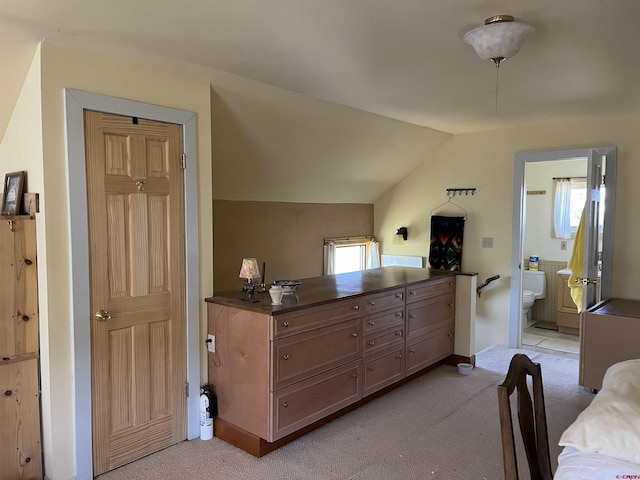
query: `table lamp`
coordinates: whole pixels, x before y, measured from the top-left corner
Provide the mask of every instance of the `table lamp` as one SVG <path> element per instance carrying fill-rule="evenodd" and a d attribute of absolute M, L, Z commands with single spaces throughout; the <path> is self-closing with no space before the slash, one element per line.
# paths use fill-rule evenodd
<path fill-rule="evenodd" d="M 241 269 L 238 277 L 246 279 L 246 281 L 243 285 L 242 291 L 249 294 L 252 299 L 254 294 L 256 285 L 253 280 L 256 278 L 260 278 L 260 272 L 258 266 L 257 260 L 254 258 L 243 258 Z"/>

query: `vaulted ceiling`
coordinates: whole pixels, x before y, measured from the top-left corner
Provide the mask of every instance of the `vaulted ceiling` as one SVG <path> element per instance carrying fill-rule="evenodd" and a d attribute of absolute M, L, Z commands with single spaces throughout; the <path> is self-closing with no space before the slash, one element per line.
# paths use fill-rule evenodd
<path fill-rule="evenodd" d="M 0 138 L 6 127 L 36 45 L 40 40 L 70 46 L 100 45 L 104 50 L 133 49 L 162 56 L 172 61 L 209 67 L 321 99 L 449 133 L 465 133 L 567 117 L 640 112 L 640 2 L 636 0 L 457 0 L 453 1 L 431 0 L 135 0 L 0 0 Z M 481 60 L 462 38 L 466 31 L 482 24 L 486 17 L 508 13 L 536 28 L 517 55 L 502 64 L 497 78 L 494 64 Z"/>

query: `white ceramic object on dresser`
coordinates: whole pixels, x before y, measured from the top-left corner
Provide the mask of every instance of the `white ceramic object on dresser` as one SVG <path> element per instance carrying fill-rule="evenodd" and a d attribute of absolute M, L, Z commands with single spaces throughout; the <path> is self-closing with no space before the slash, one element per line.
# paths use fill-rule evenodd
<path fill-rule="evenodd" d="M 546 292 L 546 276 L 544 271 L 534 270 L 525 270 L 523 273 L 522 287 L 523 285 L 522 316 L 522 325 L 526 326 L 530 325 L 530 312 L 535 300 L 545 298 Z"/>

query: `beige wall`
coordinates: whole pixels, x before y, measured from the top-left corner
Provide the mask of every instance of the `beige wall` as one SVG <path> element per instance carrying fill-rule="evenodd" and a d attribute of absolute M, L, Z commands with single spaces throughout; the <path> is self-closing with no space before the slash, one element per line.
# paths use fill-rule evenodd
<path fill-rule="evenodd" d="M 606 145 L 618 145 L 618 172 L 613 293 L 622 298 L 640 298 L 636 288 L 640 275 L 640 251 L 636 246 L 640 225 L 636 222 L 635 205 L 639 205 L 640 151 L 636 129 L 640 116 L 588 118 L 499 131 L 450 136 L 368 114 L 248 82 L 214 81 L 214 99 L 208 81 L 200 81 L 179 69 L 165 69 L 102 54 L 73 51 L 46 44 L 42 48 L 42 91 L 40 96 L 40 54 L 35 57 L 0 150 L 0 161 L 5 171 L 28 169 L 30 191 L 40 192 L 42 213 L 38 216 L 38 243 L 43 379 L 43 419 L 45 467 L 51 480 L 67 479 L 75 475 L 73 457 L 72 327 L 71 323 L 68 230 L 66 166 L 63 91 L 66 87 L 196 112 L 199 181 L 201 298 L 212 295 L 215 275 L 216 288 L 235 288 L 241 257 L 252 255 L 267 263 L 267 280 L 280 276 L 306 277 L 318 274 L 321 267 L 321 237 L 371 233 L 371 214 L 359 211 L 372 208 L 367 202 L 354 206 L 354 213 L 332 212 L 329 205 L 276 202 L 300 202 L 302 193 L 323 191 L 316 203 L 339 201 L 345 188 L 366 195 L 367 156 L 382 151 L 391 170 L 395 156 L 412 155 L 421 165 L 397 185 L 374 202 L 374 233 L 381 242 L 382 253 L 428 256 L 430 210 L 446 201 L 445 187 L 476 187 L 477 195 L 455 198 L 468 212 L 464 242 L 463 269 L 478 272 L 478 283 L 498 272 L 502 278 L 485 289 L 477 303 L 476 348 L 507 343 L 513 166 L 515 152 L 526 150 L 548 150 Z M 318 166 L 330 167 L 334 159 L 357 166 L 342 183 L 318 186 L 313 173 Z M 256 203 L 235 202 L 234 192 L 267 178 L 266 165 L 274 162 L 276 175 L 254 192 Z M 405 242 L 394 233 L 399 226 L 409 227 L 409 239 Z M 243 169 L 242 161 L 260 162 L 262 170 Z M 481 249 L 481 237 L 493 237 L 493 249 Z M 373 140 L 389 132 L 390 143 L 378 144 Z M 304 244 L 310 251 L 292 255 Z M 304 118 L 306 125 L 287 132 Z M 214 268 L 214 214 L 215 220 L 216 263 Z M 300 169 L 296 166 L 312 159 L 309 167 Z M 200 320 L 205 325 L 204 301 Z M 284 199 L 280 186 L 289 187 Z M 438 208 L 437 213 L 458 213 Z M 321 123 L 312 118 L 316 110 Z M 233 238 L 232 227 L 240 232 Z"/>
<path fill-rule="evenodd" d="M 69 186 L 66 179 L 65 121 L 63 88 L 71 88 L 196 112 L 197 118 L 199 195 L 200 217 L 200 284 L 202 298 L 212 290 L 212 222 L 210 209 L 212 194 L 211 190 L 210 89 L 208 83 L 195 81 L 170 72 L 146 68 L 117 58 L 69 50 L 44 43 L 42 47 L 42 113 L 43 167 L 39 173 L 44 179 L 41 186 L 43 213 L 38 235 L 44 255 L 40 254 L 39 273 L 41 278 L 40 311 L 45 333 L 42 363 L 43 385 L 50 385 L 50 390 L 42 397 L 45 464 L 47 476 L 52 479 L 66 479 L 75 476 L 73 425 L 72 329 L 70 308 L 69 223 L 67 208 Z M 204 304 L 201 313 L 201 323 L 206 324 Z"/>
<path fill-rule="evenodd" d="M 570 120 L 497 131 L 454 136 L 430 159 L 374 204 L 375 234 L 381 243 L 381 252 L 428 256 L 429 234 L 429 219 L 432 209 L 446 200 L 445 191 L 446 187 L 474 187 L 479 189 L 474 197 L 456 197 L 456 201 L 467 210 L 462 265 L 464 270 L 479 272 L 478 283 L 495 274 L 500 274 L 501 278 L 486 288 L 477 303 L 476 350 L 492 344 L 507 344 L 509 300 L 513 169 L 515 152 L 532 150 L 555 150 L 584 147 L 614 145 L 618 147 L 613 294 L 623 298 L 640 298 L 637 287 L 640 277 L 640 250 L 636 247 L 640 229 L 635 210 L 640 201 L 640 190 L 636 187 L 640 174 L 640 144 L 637 140 L 637 126 L 640 116 L 630 115 Z M 393 234 L 395 227 L 406 224 L 409 228 L 409 240 L 399 244 Z M 493 248 L 481 248 L 482 237 L 494 238 Z M 444 213 L 459 213 L 455 210 L 443 209 Z"/>
<path fill-rule="evenodd" d="M 214 198 L 230 200 L 328 203 L 371 203 L 421 163 L 451 135 L 340 105 L 317 100 L 304 95 L 220 72 L 213 80 L 212 106 L 214 181 Z"/>
<path fill-rule="evenodd" d="M 256 257 L 262 271 L 262 263 L 266 261 L 266 273 L 265 284 L 277 279 L 299 279 L 323 275 L 323 239 L 327 237 L 373 235 L 373 205 L 363 204 L 315 204 L 268 202 L 245 202 L 218 200 L 213 203 L 214 221 L 214 291 L 241 289 L 242 281 L 238 276 L 243 257 Z"/>

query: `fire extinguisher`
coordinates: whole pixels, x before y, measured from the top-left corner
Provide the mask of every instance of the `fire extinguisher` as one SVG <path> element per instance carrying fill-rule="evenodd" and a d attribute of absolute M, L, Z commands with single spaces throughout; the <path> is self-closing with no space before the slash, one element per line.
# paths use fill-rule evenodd
<path fill-rule="evenodd" d="M 210 440 L 213 436 L 213 417 L 217 415 L 217 400 L 209 385 L 206 385 L 201 388 L 200 403 L 200 438 L 203 440 Z"/>
<path fill-rule="evenodd" d="M 213 390 L 210 385 L 203 385 L 202 392 L 208 399 L 206 412 L 208 413 L 208 418 L 213 418 L 218 415 L 217 398 Z"/>

